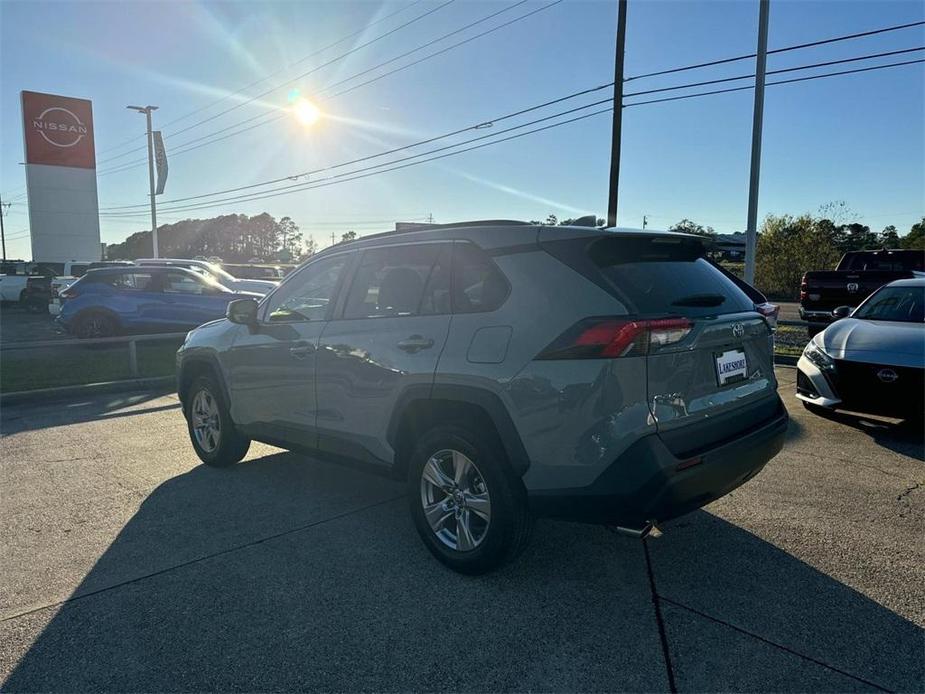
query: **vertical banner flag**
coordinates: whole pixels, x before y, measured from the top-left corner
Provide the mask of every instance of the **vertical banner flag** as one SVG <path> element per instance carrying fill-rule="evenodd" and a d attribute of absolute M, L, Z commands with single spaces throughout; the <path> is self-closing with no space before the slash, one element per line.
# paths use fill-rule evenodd
<path fill-rule="evenodd" d="M 161 131 L 153 131 L 154 154 L 157 174 L 157 183 L 155 195 L 163 194 L 168 174 L 168 164 Z"/>

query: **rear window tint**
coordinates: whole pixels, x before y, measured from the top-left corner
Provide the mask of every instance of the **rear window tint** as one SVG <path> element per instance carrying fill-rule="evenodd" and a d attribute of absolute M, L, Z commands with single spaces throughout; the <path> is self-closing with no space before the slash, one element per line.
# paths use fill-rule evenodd
<path fill-rule="evenodd" d="M 649 237 L 633 238 L 621 237 L 596 241 L 588 249 L 589 257 L 618 297 L 632 313 L 643 315 L 670 314 L 695 317 L 754 310 L 753 303 L 739 287 L 703 257 L 703 248 L 700 241 L 667 237 Z"/>
<path fill-rule="evenodd" d="M 893 252 L 878 252 L 864 253 L 864 252 L 848 254 L 842 269 L 856 271 L 922 271 L 925 263 L 925 252 L 919 251 L 895 251 Z"/>

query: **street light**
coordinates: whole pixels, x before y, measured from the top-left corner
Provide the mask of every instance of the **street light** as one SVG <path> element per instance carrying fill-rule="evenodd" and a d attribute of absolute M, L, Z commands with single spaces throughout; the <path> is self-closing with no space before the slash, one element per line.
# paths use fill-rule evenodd
<path fill-rule="evenodd" d="M 151 211 L 152 235 L 153 257 L 158 258 L 158 249 L 155 194 L 154 164 L 153 145 L 152 122 L 151 113 L 159 107 L 150 105 L 145 107 L 135 106 L 127 106 L 126 108 L 142 113 L 146 115 L 147 133 L 148 163 Z"/>

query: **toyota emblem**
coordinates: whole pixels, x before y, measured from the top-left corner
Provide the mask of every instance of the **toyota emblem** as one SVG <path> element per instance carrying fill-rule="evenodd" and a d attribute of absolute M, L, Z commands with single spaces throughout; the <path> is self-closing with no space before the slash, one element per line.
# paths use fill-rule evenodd
<path fill-rule="evenodd" d="M 888 368 L 883 368 L 878 371 L 877 374 L 878 379 L 885 383 L 892 383 L 896 381 L 899 377 L 897 373 L 893 370 Z"/>
<path fill-rule="evenodd" d="M 741 323 L 735 323 L 732 328 L 732 332 L 735 337 L 740 338 L 744 336 L 745 332 L 745 326 Z"/>
<path fill-rule="evenodd" d="M 850 282 L 852 283 L 847 283 L 847 291 L 850 293 L 855 293 L 859 291 L 859 284 L 854 282 Z"/>

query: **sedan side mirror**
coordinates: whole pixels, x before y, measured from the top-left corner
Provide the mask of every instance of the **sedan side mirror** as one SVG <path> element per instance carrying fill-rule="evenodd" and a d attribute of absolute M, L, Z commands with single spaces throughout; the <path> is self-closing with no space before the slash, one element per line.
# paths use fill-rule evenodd
<path fill-rule="evenodd" d="M 244 298 L 231 301 L 227 304 L 226 315 L 227 319 L 232 323 L 244 325 L 253 328 L 257 326 L 257 314 L 258 306 L 257 301 L 251 298 Z"/>
<path fill-rule="evenodd" d="M 839 306 L 832 311 L 833 318 L 837 320 L 849 317 L 853 310 L 851 306 Z"/>

